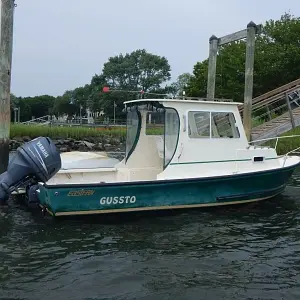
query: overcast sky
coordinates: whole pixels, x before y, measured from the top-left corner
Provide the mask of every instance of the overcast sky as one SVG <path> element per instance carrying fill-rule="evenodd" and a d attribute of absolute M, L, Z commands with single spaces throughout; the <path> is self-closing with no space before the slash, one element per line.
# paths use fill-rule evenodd
<path fill-rule="evenodd" d="M 172 69 L 172 80 L 184 72 L 192 72 L 196 62 L 206 59 L 208 55 L 208 39 L 213 33 L 219 37 L 245 28 L 247 24 L 251 20 L 258 24 L 270 19 L 279 19 L 283 13 L 289 11 L 296 16 L 300 16 L 300 7 L 299 0 L 254 0 L 250 1 L 238 0 L 112 0 L 108 1 L 100 0 L 16 0 L 17 6 L 14 19 L 14 41 L 12 75 L 12 93 L 18 96 L 33 96 L 41 94 L 60 95 L 66 90 L 75 88 L 90 82 L 93 75 L 101 72 L 103 65 L 110 56 L 145 48 L 149 52 L 167 57 Z"/>

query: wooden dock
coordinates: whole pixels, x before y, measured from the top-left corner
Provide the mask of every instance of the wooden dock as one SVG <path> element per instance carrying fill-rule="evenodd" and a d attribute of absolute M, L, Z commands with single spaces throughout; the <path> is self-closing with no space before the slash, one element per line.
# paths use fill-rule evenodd
<path fill-rule="evenodd" d="M 251 133 L 252 139 L 253 140 L 275 137 L 280 135 L 292 129 L 293 129 L 293 127 L 289 113 L 287 112 L 280 116 L 262 124 L 253 128 Z M 295 127 L 300 126 L 300 107 L 293 110 L 293 115 L 295 123 Z"/>
<path fill-rule="evenodd" d="M 296 80 L 273 90 L 258 97 L 253 99 L 252 112 L 252 116 L 257 119 L 266 121 L 260 125 L 253 127 L 251 134 L 251 139 L 254 140 L 275 137 L 280 135 L 300 125 L 300 78 Z M 241 115 L 243 112 L 243 106 L 240 109 Z"/>

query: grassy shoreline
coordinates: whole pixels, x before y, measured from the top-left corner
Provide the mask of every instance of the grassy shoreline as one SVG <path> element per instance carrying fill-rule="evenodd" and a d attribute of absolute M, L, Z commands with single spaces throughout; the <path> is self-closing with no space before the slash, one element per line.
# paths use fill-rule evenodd
<path fill-rule="evenodd" d="M 41 136 L 46 136 L 52 138 L 50 139 L 69 138 L 76 139 L 80 140 L 85 138 L 100 137 L 106 137 L 125 138 L 126 134 L 126 128 L 122 127 L 108 128 L 97 128 L 77 127 L 43 126 L 30 125 L 16 124 L 11 124 L 10 133 L 10 138 L 13 139 L 16 137 L 28 137 L 32 139 Z"/>
<path fill-rule="evenodd" d="M 286 154 L 288 152 L 300 147 L 300 126 L 296 128 L 291 130 L 281 135 L 282 136 L 288 136 L 295 135 L 299 135 L 298 137 L 285 138 L 281 139 L 278 140 L 277 149 L 277 153 L 280 155 Z M 273 143 L 271 146 L 274 146 L 275 142 L 275 139 Z"/>
<path fill-rule="evenodd" d="M 11 124 L 10 137 L 12 139 L 19 137 L 28 137 L 32 139 L 39 136 L 47 136 L 53 139 L 64 139 L 71 138 L 77 140 L 82 140 L 88 138 L 104 138 L 108 137 L 113 138 L 117 138 L 123 141 L 126 137 L 126 127 L 100 128 L 74 127 L 45 126 L 28 125 L 18 124 Z M 277 153 L 280 155 L 284 154 L 300 146 L 300 136 L 299 137 L 280 139 L 277 146 Z M 285 133 L 281 136 L 296 135 L 300 135 L 300 126 Z M 276 140 L 265 143 L 269 146 L 274 147 Z M 152 131 L 153 130 L 152 134 L 155 134 L 158 129 L 154 128 L 148 130 Z M 150 132 L 147 134 L 151 134 Z"/>

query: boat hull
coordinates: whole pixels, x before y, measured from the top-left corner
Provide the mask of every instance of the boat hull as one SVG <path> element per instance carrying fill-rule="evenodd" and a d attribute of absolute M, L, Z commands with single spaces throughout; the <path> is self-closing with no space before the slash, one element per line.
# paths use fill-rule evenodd
<path fill-rule="evenodd" d="M 249 173 L 206 178 L 200 178 L 173 180 L 155 181 L 148 181 L 100 184 L 80 185 L 56 185 L 49 186 L 40 184 L 38 193 L 37 194 L 40 205 L 54 216 L 79 215 L 153 210 L 190 208 L 238 204 L 245 203 L 267 199 L 275 196 L 283 191 L 289 179 L 297 166 L 292 166 L 279 169 Z"/>

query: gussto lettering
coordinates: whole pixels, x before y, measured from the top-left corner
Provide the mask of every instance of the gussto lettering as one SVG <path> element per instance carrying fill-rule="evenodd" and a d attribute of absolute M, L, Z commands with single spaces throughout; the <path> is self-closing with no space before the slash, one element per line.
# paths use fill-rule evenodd
<path fill-rule="evenodd" d="M 102 197 L 100 200 L 100 204 L 103 205 L 120 204 L 126 204 L 130 203 L 132 204 L 136 202 L 136 197 L 134 196 L 117 196 L 113 197 Z"/>

